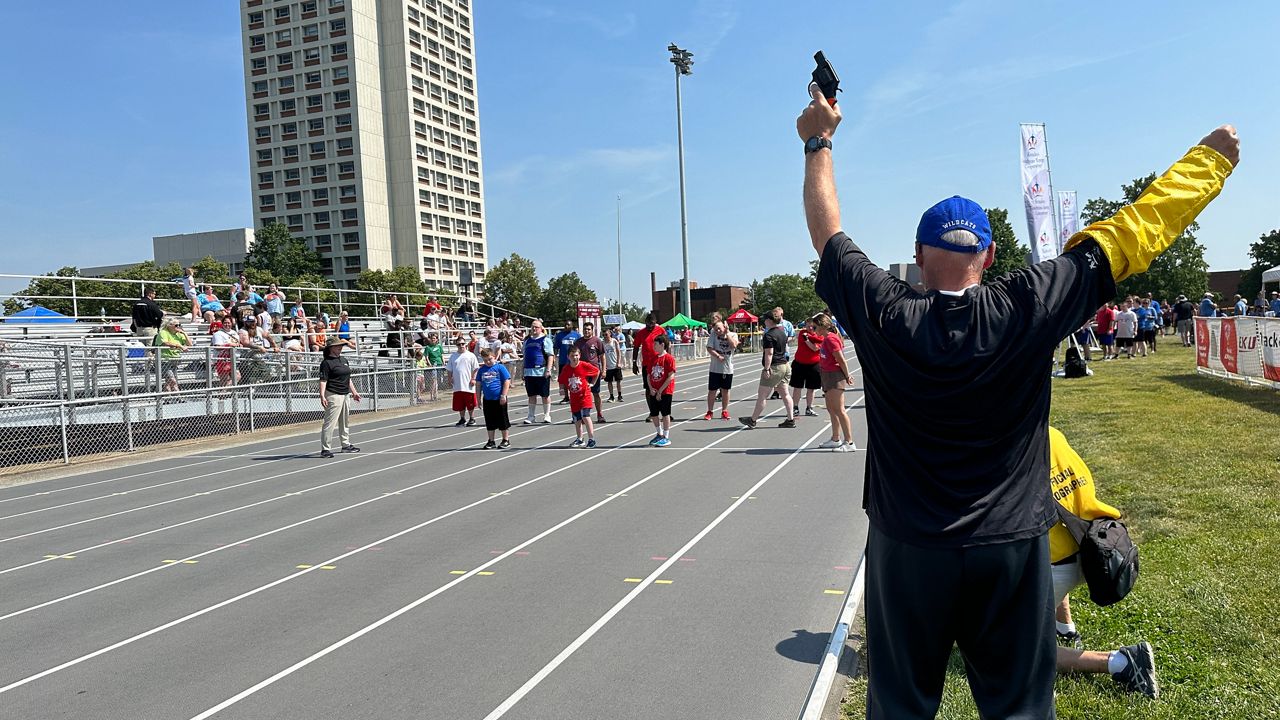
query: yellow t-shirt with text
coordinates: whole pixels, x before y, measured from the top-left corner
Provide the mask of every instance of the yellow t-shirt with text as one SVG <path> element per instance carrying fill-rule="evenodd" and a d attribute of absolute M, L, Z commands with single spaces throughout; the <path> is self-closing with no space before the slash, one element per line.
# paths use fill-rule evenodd
<path fill-rule="evenodd" d="M 1086 520 L 1102 518 L 1120 518 L 1120 512 L 1115 508 L 1097 499 L 1092 474 L 1082 459 L 1071 447 L 1061 432 L 1050 426 L 1050 481 L 1054 499 L 1069 511 Z M 1051 562 L 1058 562 L 1078 552 L 1078 544 L 1060 521 L 1049 532 Z"/>

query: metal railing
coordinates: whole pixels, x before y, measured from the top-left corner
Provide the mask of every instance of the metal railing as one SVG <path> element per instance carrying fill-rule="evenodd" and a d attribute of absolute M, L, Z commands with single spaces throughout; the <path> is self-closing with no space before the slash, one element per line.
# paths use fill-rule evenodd
<path fill-rule="evenodd" d="M 34 280 L 41 280 L 53 292 L 34 294 L 22 292 L 0 293 L 0 300 L 15 300 L 24 305 L 57 305 L 54 309 L 76 319 L 104 324 L 129 320 L 128 309 L 149 288 L 156 288 L 158 302 L 168 312 L 181 315 L 191 312 L 191 301 L 182 294 L 181 279 L 164 281 L 46 275 L 0 274 L 0 280 L 25 281 L 29 285 Z M 475 308 L 475 318 L 500 317 L 521 318 L 526 326 L 533 318 L 513 310 L 446 292 L 411 293 L 376 291 L 310 286 L 276 286 L 284 294 L 286 313 L 296 299 L 301 299 L 308 316 L 315 317 L 325 314 L 335 317 L 345 309 L 352 318 L 380 318 L 383 301 L 394 294 L 402 300 L 405 318 L 421 316 L 428 297 L 434 297 L 447 308 L 449 318 L 456 317 L 456 310 L 469 300 Z M 212 287 L 229 310 L 232 284 L 197 281 L 197 289 L 207 286 Z M 259 295 L 264 294 L 267 288 L 258 286 Z"/>

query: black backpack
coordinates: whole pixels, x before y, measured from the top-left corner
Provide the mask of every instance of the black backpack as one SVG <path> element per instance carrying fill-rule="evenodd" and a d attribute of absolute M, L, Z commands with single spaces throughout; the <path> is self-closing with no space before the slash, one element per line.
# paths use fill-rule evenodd
<path fill-rule="evenodd" d="M 1061 504 L 1055 503 L 1059 518 L 1079 546 L 1079 560 L 1082 572 L 1089 588 L 1091 601 L 1100 606 L 1111 605 L 1121 600 L 1132 590 L 1139 573 L 1138 549 L 1124 524 L 1115 519 L 1105 518 L 1087 521 L 1066 510 Z"/>
<path fill-rule="evenodd" d="M 1085 377 L 1088 375 L 1086 362 L 1083 358 L 1078 348 L 1073 344 L 1066 349 L 1064 363 L 1064 378 L 1076 378 Z"/>

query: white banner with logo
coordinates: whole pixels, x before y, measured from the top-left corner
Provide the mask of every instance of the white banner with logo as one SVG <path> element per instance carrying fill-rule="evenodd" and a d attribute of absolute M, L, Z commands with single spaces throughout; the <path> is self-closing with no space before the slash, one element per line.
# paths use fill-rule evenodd
<path fill-rule="evenodd" d="M 1234 317 L 1230 318 L 1196 318 L 1196 339 L 1198 371 L 1217 376 L 1241 380 L 1254 384 L 1266 385 L 1280 389 L 1280 318 Z"/>
<path fill-rule="evenodd" d="M 1076 190 L 1057 191 L 1058 219 L 1061 229 L 1059 233 L 1058 252 L 1061 253 L 1069 239 L 1080 229 L 1079 212 L 1077 203 Z"/>
<path fill-rule="evenodd" d="M 1056 257 L 1059 253 L 1059 240 L 1055 222 L 1054 199 L 1051 183 L 1044 123 L 1025 123 L 1020 125 L 1021 135 L 1021 175 L 1031 248 L 1031 260 L 1033 264 Z"/>

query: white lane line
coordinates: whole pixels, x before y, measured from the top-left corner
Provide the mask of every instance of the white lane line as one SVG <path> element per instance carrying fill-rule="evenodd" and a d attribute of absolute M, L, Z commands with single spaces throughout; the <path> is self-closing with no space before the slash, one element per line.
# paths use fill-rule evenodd
<path fill-rule="evenodd" d="M 227 599 L 74 659 L 0 687 L 0 695 L 7 692 L 159 633 L 320 569 L 324 565 L 334 565 L 342 560 L 472 508 L 503 497 L 508 493 L 582 464 L 595 461 L 604 455 L 618 450 L 626 445 L 596 453 L 590 453 L 581 460 L 570 464 L 454 510 L 322 562 L 313 563 L 310 567 Z M 526 546 L 607 503 L 610 499 L 593 506 L 523 544 L 470 571 L 434 592 L 431 597 L 436 595 L 522 549 Z M 672 463 L 668 468 L 679 464 L 693 456 L 687 456 Z M 636 487 L 659 473 L 655 473 L 630 487 Z M 649 436 L 646 434 L 628 443 L 637 442 Z M 427 600 L 419 599 L 418 604 Z M 403 466 L 415 461 L 407 461 Z"/>
<path fill-rule="evenodd" d="M 831 423 L 827 423 L 747 491 L 743 494 L 678 550 L 668 554 L 668 558 L 626 595 L 496 708 L 486 716 L 484 720 L 496 720 L 504 715 L 592 637 L 682 557 L 687 556 L 694 547 L 699 542 L 784 468 L 811 444 L 828 430 Z"/>
<path fill-rule="evenodd" d="M 82 549 L 69 551 L 57 555 L 77 554 L 150 535 L 156 533 L 171 530 L 197 522 L 222 516 L 230 513 L 255 507 L 284 498 L 343 483 L 353 479 L 349 477 L 296 491 L 264 500 L 176 523 L 148 531 L 105 542 Z M 0 575 L 50 562 L 57 557 L 47 558 L 0 570 Z M 476 428 L 469 428 L 465 430 L 403 446 L 401 447 L 411 447 L 440 439 L 476 432 Z M 260 479 L 252 482 L 259 482 L 314 469 L 313 467 L 310 467 Z M 518 431 L 512 435 L 520 435 L 549 427 L 563 427 L 555 425 L 543 425 L 539 424 L 526 430 Z M 360 455 L 350 455 L 328 463 L 324 467 L 331 467 L 335 464 L 358 459 Z M 632 401 L 619 405 L 614 408 L 621 408 L 644 401 Z M 453 449 L 440 451 L 439 455 L 448 454 L 464 448 L 455 448 Z M 206 495 L 216 491 L 210 491 L 210 493 L 203 493 L 191 496 Z M 355 477 L 363 477 L 372 473 L 365 473 Z M 221 489 L 230 489 L 239 486 L 229 486 Z M 135 510 L 146 509 L 155 505 L 141 508 L 135 508 Z M 637 415 L 627 419 L 633 419 L 643 416 Z M 405 464 L 402 463 L 391 467 L 399 467 Z M 367 455 L 380 454 L 385 453 L 367 453 Z M 391 468 L 383 468 L 380 472 Z M 131 510 L 116 514 L 123 514 Z"/>
<path fill-rule="evenodd" d="M 696 453 L 679 458 L 627 487 L 547 529 L 460 576 L 448 583 L 336 642 L 193 717 L 191 720 L 203 720 L 235 704 L 266 687 L 354 641 L 451 589 L 459 584 L 533 544 L 653 479 L 696 456 Z M 740 431 L 740 429 L 703 447 L 704 452 Z M 0 693 L 5 692 L 8 688 L 0 688 Z M 642 437 L 631 442 L 638 442 Z"/>
<path fill-rule="evenodd" d="M 800 716 L 800 720 L 820 720 L 834 682 L 840 659 L 843 653 L 851 624 L 864 593 L 866 553 L 864 549 L 844 604 L 835 626 Z"/>

